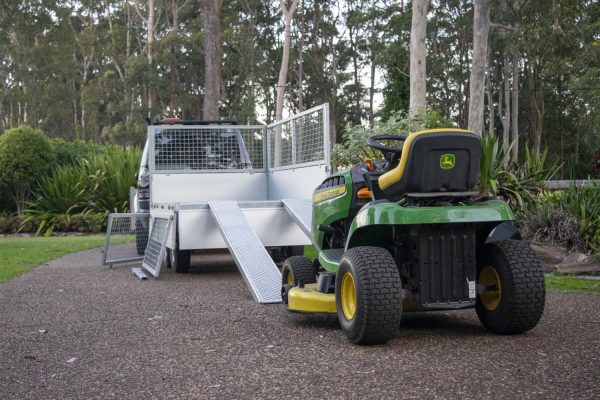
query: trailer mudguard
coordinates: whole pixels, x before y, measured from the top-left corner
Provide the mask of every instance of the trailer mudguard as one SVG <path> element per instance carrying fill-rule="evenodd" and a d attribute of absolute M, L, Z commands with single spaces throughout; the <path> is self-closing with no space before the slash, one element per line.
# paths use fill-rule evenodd
<path fill-rule="evenodd" d="M 491 200 L 471 205 L 424 207 L 403 207 L 395 203 L 368 203 L 361 209 L 353 220 L 349 231 L 346 243 L 346 249 L 364 245 L 372 245 L 385 246 L 394 236 L 390 234 L 394 226 L 403 225 L 443 224 L 448 223 L 456 224 L 465 223 L 483 223 L 511 221 L 515 218 L 506 202 L 499 200 Z"/>

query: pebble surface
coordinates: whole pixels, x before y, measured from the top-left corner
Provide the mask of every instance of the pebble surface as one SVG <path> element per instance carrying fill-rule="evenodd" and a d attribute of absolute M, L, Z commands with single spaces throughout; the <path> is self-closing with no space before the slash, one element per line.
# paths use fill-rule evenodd
<path fill-rule="evenodd" d="M 0 399 L 239 399 L 325 398 L 330 399 L 436 399 L 511 399 L 515 398 L 600 399 L 600 296 L 548 293 L 545 314 L 536 328 L 523 335 L 497 336 L 484 331 L 473 310 L 404 314 L 398 337 L 382 346 L 361 347 L 350 344 L 339 329 L 336 316 L 311 316 L 288 313 L 281 305 L 262 305 L 255 303 L 229 255 L 195 255 L 190 274 L 176 274 L 169 269 L 162 270 L 160 279 L 139 280 L 131 274 L 131 266 L 99 267 L 100 250 L 89 250 L 54 260 L 0 286 Z"/>

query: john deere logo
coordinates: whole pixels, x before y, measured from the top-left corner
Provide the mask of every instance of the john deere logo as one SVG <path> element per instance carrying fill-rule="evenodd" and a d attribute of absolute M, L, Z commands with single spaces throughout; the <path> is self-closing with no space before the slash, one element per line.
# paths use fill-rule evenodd
<path fill-rule="evenodd" d="M 455 155 L 453 154 L 443 154 L 440 158 L 440 165 L 441 169 L 445 169 L 446 170 L 454 168 L 456 160 L 455 159 Z"/>

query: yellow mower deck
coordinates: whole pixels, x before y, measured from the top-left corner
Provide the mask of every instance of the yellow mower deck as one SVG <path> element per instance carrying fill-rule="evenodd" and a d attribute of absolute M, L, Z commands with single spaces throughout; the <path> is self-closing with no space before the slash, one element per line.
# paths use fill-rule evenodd
<path fill-rule="evenodd" d="M 317 291 L 317 283 L 313 284 L 306 284 L 303 288 L 297 287 L 291 288 L 288 293 L 288 301 L 287 308 L 289 311 L 303 313 L 337 313 L 335 293 L 322 293 Z M 428 308 L 418 304 L 411 303 L 406 297 L 403 301 L 403 312 L 418 312 L 439 311 L 439 309 Z"/>
<path fill-rule="evenodd" d="M 336 313 L 336 305 L 335 294 L 331 293 L 331 294 L 322 293 L 317 291 L 317 284 L 306 284 L 303 288 L 297 287 L 291 288 L 288 293 L 288 309 L 291 311 L 307 313 Z"/>

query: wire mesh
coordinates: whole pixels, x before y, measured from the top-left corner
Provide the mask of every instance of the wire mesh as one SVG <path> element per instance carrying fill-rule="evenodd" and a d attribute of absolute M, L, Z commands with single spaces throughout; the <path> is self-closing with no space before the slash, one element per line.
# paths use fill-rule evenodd
<path fill-rule="evenodd" d="M 109 215 L 109 219 L 104 251 L 103 261 L 103 265 L 108 265 L 139 260 L 143 259 L 148 241 L 149 213 L 114 213 Z"/>
<path fill-rule="evenodd" d="M 274 168 L 292 166 L 301 164 L 321 161 L 325 159 L 324 150 L 325 146 L 324 139 L 324 108 L 319 108 L 291 118 L 280 123 L 276 123 L 268 127 L 269 147 L 269 168 Z"/>
<path fill-rule="evenodd" d="M 142 264 L 144 268 L 156 277 L 158 277 L 164 256 L 166 241 L 171 222 L 171 219 L 161 218 L 154 218 L 151 231 L 149 237 L 148 243 Z"/>
<path fill-rule="evenodd" d="M 154 128 L 154 140 L 153 144 L 154 156 L 154 170 L 158 172 L 179 172 L 215 170 L 233 170 L 237 171 L 250 170 L 262 170 L 264 166 L 264 146 L 263 142 L 264 130 L 259 127 L 244 127 L 240 126 L 232 127 L 198 126 L 177 126 L 175 127 L 160 127 Z"/>

